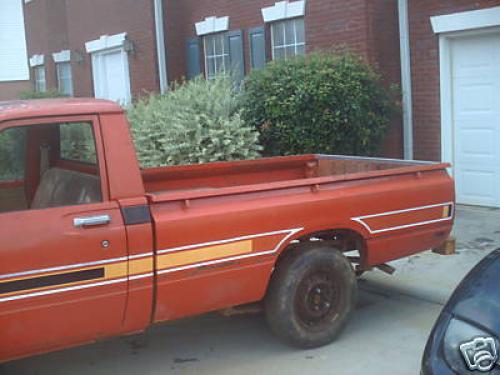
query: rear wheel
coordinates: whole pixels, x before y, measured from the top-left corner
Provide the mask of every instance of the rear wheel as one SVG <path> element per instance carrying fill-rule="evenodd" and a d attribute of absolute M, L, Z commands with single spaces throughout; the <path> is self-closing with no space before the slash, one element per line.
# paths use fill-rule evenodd
<path fill-rule="evenodd" d="M 350 263 L 340 251 L 325 244 L 317 243 L 308 243 L 299 246 L 278 265 L 271 281 L 266 300 L 266 316 L 271 329 L 281 338 L 292 345 L 304 348 L 310 348 L 324 345 L 333 341 L 341 331 L 349 317 L 355 305 L 357 288 L 356 283 L 356 278 Z"/>

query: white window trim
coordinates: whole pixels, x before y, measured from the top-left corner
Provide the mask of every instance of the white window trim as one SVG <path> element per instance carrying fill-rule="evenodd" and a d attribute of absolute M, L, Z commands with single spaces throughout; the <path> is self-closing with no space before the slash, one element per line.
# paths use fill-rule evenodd
<path fill-rule="evenodd" d="M 40 55 L 42 54 L 38 55 L 32 55 L 29 60 L 30 66 L 30 67 L 34 67 L 44 65 L 44 55 Z"/>
<path fill-rule="evenodd" d="M 93 53 L 105 50 L 119 47 L 123 47 L 127 38 L 127 33 L 123 31 L 123 33 L 112 35 L 111 36 L 107 35 L 103 35 L 98 39 L 86 42 L 85 45 L 87 53 Z"/>
<path fill-rule="evenodd" d="M 453 164 L 449 171 L 453 175 L 455 137 L 453 123 L 452 83 L 451 56 L 451 42 L 455 39 L 465 36 L 480 35 L 500 32 L 500 19 L 497 20 L 498 27 L 492 27 L 491 17 L 475 18 L 479 11 L 473 11 L 450 15 L 453 18 L 440 18 L 447 16 L 431 17 L 431 21 L 435 33 L 439 33 L 439 52 L 440 74 L 440 101 L 441 123 L 441 161 Z M 457 21 L 461 18 L 456 16 L 463 13 L 468 14 L 474 13 L 473 21 L 462 22 L 461 24 L 455 23 L 453 27 L 445 27 L 444 23 L 436 22 L 436 19 L 446 20 L 448 26 L 452 25 L 451 19 Z M 500 7 L 485 9 L 486 12 L 492 9 L 500 9 Z M 455 32 L 449 32 L 454 29 L 459 30 Z M 478 13 L 485 15 L 490 13 Z"/>
<path fill-rule="evenodd" d="M 196 23 L 195 26 L 196 32 L 198 36 L 203 36 L 209 34 L 217 33 L 227 31 L 229 30 L 229 17 L 225 16 L 226 17 L 207 17 L 202 21 Z"/>
<path fill-rule="evenodd" d="M 500 26 L 500 6 L 497 7 L 451 14 L 431 17 L 431 23 L 434 33 L 439 33 L 454 32 L 466 30 L 472 30 L 482 28 Z"/>
<path fill-rule="evenodd" d="M 284 1 L 276 2 L 274 6 L 267 7 L 260 9 L 265 23 L 267 23 L 293 18 L 300 17 L 305 15 L 305 10 L 306 0 L 293 1 L 295 2 Z"/>
<path fill-rule="evenodd" d="M 286 59 L 286 48 L 290 47 L 294 47 L 295 51 L 295 56 L 297 56 L 297 50 L 299 46 L 306 46 L 305 39 L 304 42 L 291 44 L 283 44 L 282 46 L 278 47 L 279 48 L 285 49 L 285 61 Z M 275 49 L 274 34 L 275 24 L 271 25 L 271 44 L 272 60 L 275 60 Z M 294 39 L 296 42 L 297 38 L 297 28 L 295 22 L 294 23 Z M 286 39 L 286 35 L 284 35 L 283 38 L 284 43 Z"/>
<path fill-rule="evenodd" d="M 71 51 L 69 50 L 62 50 L 62 51 L 55 53 L 52 54 L 53 59 L 55 63 L 59 63 L 70 62 L 71 58 Z"/>

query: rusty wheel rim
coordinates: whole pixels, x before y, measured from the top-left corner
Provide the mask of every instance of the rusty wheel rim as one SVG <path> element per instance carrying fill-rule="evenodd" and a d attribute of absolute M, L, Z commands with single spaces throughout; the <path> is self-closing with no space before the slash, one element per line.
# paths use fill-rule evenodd
<path fill-rule="evenodd" d="M 340 298 L 340 293 L 335 281 L 334 276 L 331 271 L 322 269 L 314 271 L 310 273 L 300 282 L 295 299 L 295 306 L 298 318 L 301 323 L 309 328 L 320 328 L 325 324 L 330 322 L 337 314 L 337 308 Z"/>

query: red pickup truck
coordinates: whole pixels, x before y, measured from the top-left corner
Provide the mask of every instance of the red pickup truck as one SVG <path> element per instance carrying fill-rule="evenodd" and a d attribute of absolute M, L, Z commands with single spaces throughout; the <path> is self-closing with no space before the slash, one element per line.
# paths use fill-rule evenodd
<path fill-rule="evenodd" d="M 446 170 L 448 164 L 340 156 L 310 155 L 197 165 L 139 169 L 126 117 L 121 107 L 111 102 L 87 99 L 56 99 L 52 100 L 1 102 L 0 112 L 0 362 L 77 345 L 108 337 L 143 331 L 152 324 L 262 300 L 271 329 L 284 340 L 299 347 L 313 347 L 332 342 L 353 310 L 356 296 L 356 274 L 386 262 L 439 246 L 447 240 L 454 221 L 454 185 Z"/>

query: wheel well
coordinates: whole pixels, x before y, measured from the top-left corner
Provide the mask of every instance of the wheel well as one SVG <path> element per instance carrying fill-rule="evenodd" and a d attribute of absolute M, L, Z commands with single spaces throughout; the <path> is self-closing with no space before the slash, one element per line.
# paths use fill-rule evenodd
<path fill-rule="evenodd" d="M 309 233 L 293 241 L 283 250 L 278 258 L 276 265 L 278 268 L 283 259 L 296 251 L 300 251 L 302 245 L 306 243 L 317 242 L 317 241 L 326 242 L 333 247 L 344 253 L 351 262 L 356 271 L 360 271 L 366 268 L 366 242 L 362 235 L 355 231 L 350 229 L 330 229 Z"/>

